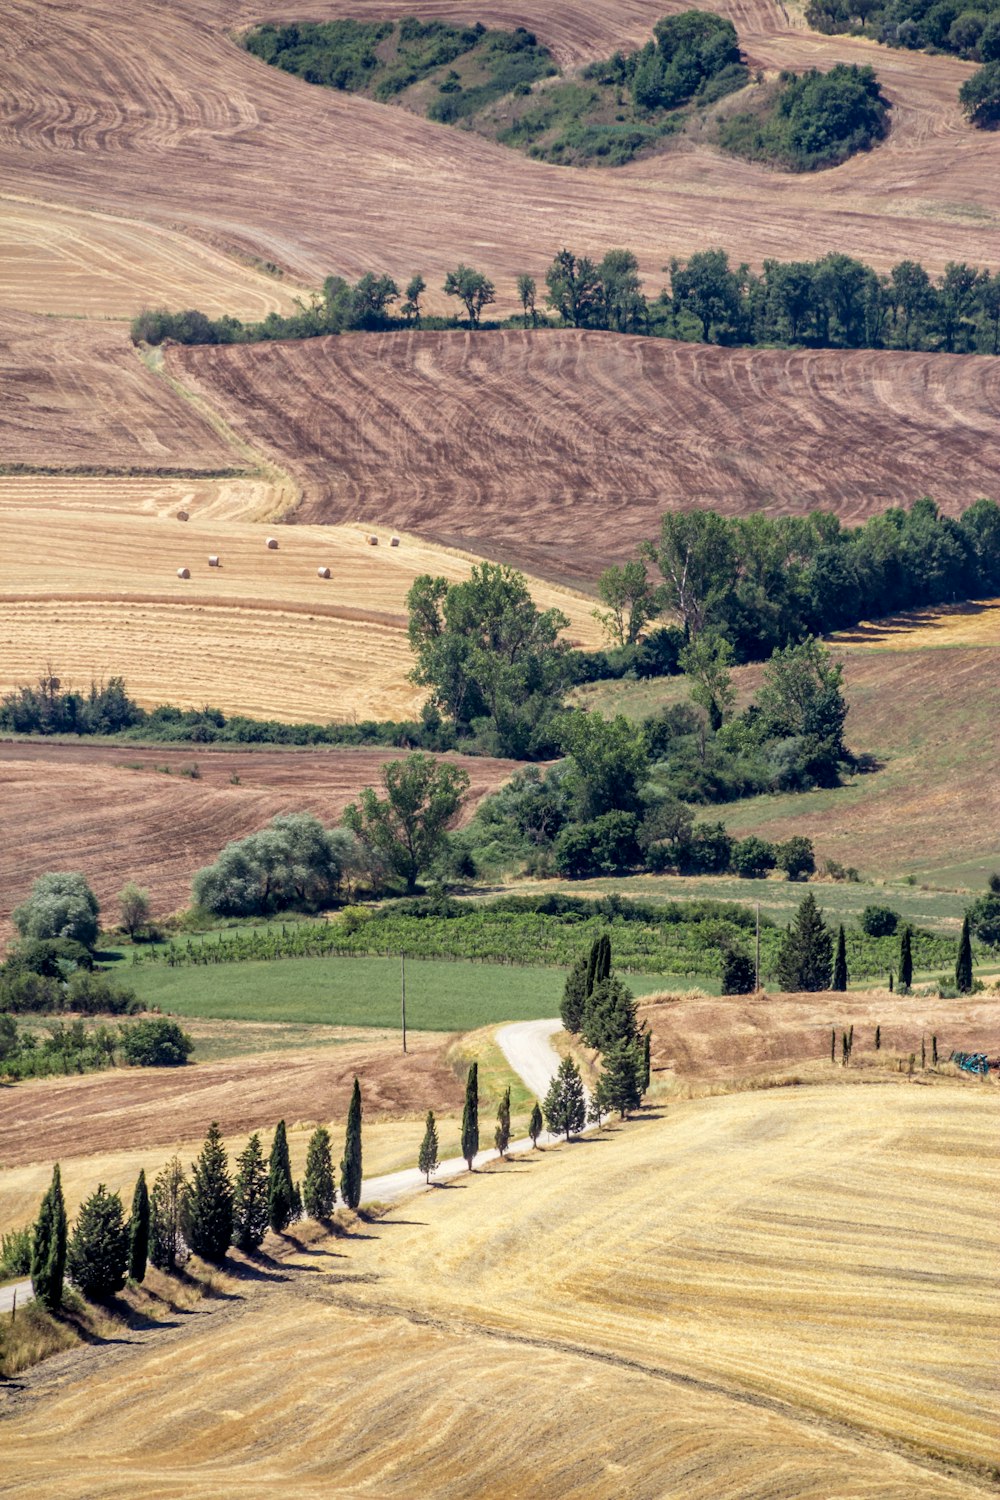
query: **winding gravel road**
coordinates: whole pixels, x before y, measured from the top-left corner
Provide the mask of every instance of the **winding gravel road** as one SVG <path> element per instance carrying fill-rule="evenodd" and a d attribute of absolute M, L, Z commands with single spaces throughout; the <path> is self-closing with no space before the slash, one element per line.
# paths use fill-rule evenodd
<path fill-rule="evenodd" d="M 551 1038 L 562 1024 L 557 1018 L 509 1024 L 497 1030 L 496 1039 L 509 1064 L 541 1103 L 561 1060 L 551 1044 Z M 375 1203 L 394 1203 L 411 1194 L 429 1189 L 422 1173 L 416 1167 L 365 1180 L 362 1189 L 361 1205 Z M 0 1313 L 11 1310 L 15 1293 L 21 1307 L 32 1299 L 31 1280 L 25 1280 L 0 1288 Z M 441 1162 L 434 1176 L 434 1181 L 446 1181 L 467 1170 L 466 1161 L 460 1157 Z M 473 1162 L 477 1168 L 497 1158 L 498 1152 L 493 1148 L 479 1152 Z M 526 1138 L 511 1143 L 510 1154 L 531 1150 L 531 1140 Z M 543 1140 L 552 1138 L 545 1133 Z"/>

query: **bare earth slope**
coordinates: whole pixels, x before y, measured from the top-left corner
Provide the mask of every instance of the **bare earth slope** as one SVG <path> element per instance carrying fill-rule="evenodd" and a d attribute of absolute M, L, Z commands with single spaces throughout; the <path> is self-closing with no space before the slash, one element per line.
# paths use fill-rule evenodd
<path fill-rule="evenodd" d="M 1000 361 L 987 358 L 880 352 L 737 350 L 567 330 L 554 332 L 364 334 L 245 347 L 171 348 L 167 365 L 221 409 L 234 429 L 294 473 L 306 492 L 300 520 L 380 519 L 479 551 L 543 563 L 548 572 L 594 575 L 606 558 L 625 555 L 655 530 L 663 509 L 690 504 L 789 512 L 824 506 L 852 523 L 892 503 L 908 503 L 930 488 L 945 509 L 958 510 L 981 494 L 1000 495 Z"/>
<path fill-rule="evenodd" d="M 955 95 L 971 66 L 951 58 L 887 52 L 870 43 L 806 34 L 772 4 L 732 6 L 750 61 L 768 67 L 874 61 L 898 104 L 890 143 L 829 173 L 788 177 L 693 146 L 613 172 L 575 172 L 532 161 L 478 138 L 386 106 L 310 86 L 243 54 L 226 32 L 275 12 L 228 0 L 180 0 L 173 5 L 96 0 L 83 9 L 53 0 L 15 0 L 5 11 L 6 58 L 0 69 L 0 172 L 9 191 L 178 226 L 219 246 L 283 265 L 312 281 L 334 270 L 353 277 L 374 265 L 403 277 L 419 266 L 435 288 L 459 257 L 473 258 L 494 276 L 507 300 L 519 270 L 541 271 L 561 242 L 590 253 L 623 243 L 637 251 L 647 277 L 654 279 L 669 256 L 722 242 L 739 258 L 814 255 L 834 248 L 869 258 L 883 268 L 908 255 L 939 272 L 949 260 L 1000 260 L 1000 231 L 992 185 L 1000 170 L 1000 138 L 964 126 Z M 567 62 L 597 56 L 641 40 L 666 7 L 663 0 L 618 4 L 487 4 L 476 12 L 483 21 L 524 21 Z M 325 5 L 281 4 L 281 15 L 358 15 L 352 0 Z M 406 12 L 469 16 L 468 7 L 416 1 Z"/>

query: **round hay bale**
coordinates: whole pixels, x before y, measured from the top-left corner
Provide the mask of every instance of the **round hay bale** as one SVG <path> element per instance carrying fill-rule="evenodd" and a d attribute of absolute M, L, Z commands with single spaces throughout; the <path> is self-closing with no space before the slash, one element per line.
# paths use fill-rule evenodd
<path fill-rule="evenodd" d="M 373 534 L 368 534 L 367 539 L 368 545 L 373 546 L 377 546 L 379 540 L 377 536 Z"/>
<path fill-rule="evenodd" d="M 220 557 L 214 554 L 208 556 L 208 564 L 210 567 L 217 568 L 221 566 Z"/>
<path fill-rule="evenodd" d="M 184 522 L 188 521 L 189 517 L 189 513 L 185 510 L 180 510 L 176 513 L 176 517 L 179 521 Z"/>
<path fill-rule="evenodd" d="M 390 539 L 390 547 L 399 547 L 400 543 L 400 538 L 394 534 Z"/>
<path fill-rule="evenodd" d="M 279 545 L 278 540 L 273 537 L 268 537 L 266 541 L 266 547 L 270 550 L 277 550 Z"/>
<path fill-rule="evenodd" d="M 322 579 L 331 579 L 331 569 L 327 566 L 321 566 L 317 569 L 318 577 Z"/>
<path fill-rule="evenodd" d="M 179 579 L 186 580 L 190 578 L 190 570 L 186 567 L 182 567 L 177 570 L 177 576 Z"/>

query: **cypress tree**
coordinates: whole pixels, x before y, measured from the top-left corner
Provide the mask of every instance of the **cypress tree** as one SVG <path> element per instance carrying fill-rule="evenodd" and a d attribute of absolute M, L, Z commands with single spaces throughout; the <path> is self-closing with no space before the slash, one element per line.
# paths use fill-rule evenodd
<path fill-rule="evenodd" d="M 600 1090 L 603 1104 L 609 1109 L 616 1109 L 623 1120 L 631 1109 L 638 1108 L 641 1102 L 639 1083 L 641 1064 L 641 1055 L 637 1056 L 636 1044 L 618 1043 L 604 1055 Z"/>
<path fill-rule="evenodd" d="M 571 1057 L 566 1057 L 562 1061 L 549 1089 L 544 1105 L 544 1113 L 550 1129 L 556 1132 L 564 1132 L 568 1141 L 572 1132 L 578 1132 L 585 1125 L 586 1111 L 586 1097 L 579 1070 Z"/>
<path fill-rule="evenodd" d="M 38 1219 L 34 1227 L 31 1262 L 31 1277 L 34 1294 L 42 1307 L 50 1313 L 57 1313 L 62 1304 L 67 1251 L 67 1224 L 59 1164 L 55 1164 L 50 1186 L 42 1200 Z"/>
<path fill-rule="evenodd" d="M 853 1052 L 853 1040 L 854 1026 L 852 1022 L 849 1030 L 848 1037 L 848 1053 L 849 1059 Z"/>
<path fill-rule="evenodd" d="M 294 1187 L 292 1179 L 285 1121 L 281 1119 L 277 1124 L 268 1161 L 267 1190 L 268 1224 L 275 1233 L 282 1233 L 292 1221 L 293 1209 Z"/>
<path fill-rule="evenodd" d="M 336 1199 L 336 1190 L 333 1171 L 330 1134 L 324 1127 L 320 1126 L 313 1133 L 308 1144 L 305 1175 L 302 1192 L 302 1201 L 306 1214 L 316 1220 L 327 1220 L 333 1211 Z"/>
<path fill-rule="evenodd" d="M 754 959 L 737 947 L 729 946 L 724 949 L 722 955 L 721 987 L 723 995 L 751 994 L 755 989 L 756 975 Z"/>
<path fill-rule="evenodd" d="M 778 977 L 782 988 L 787 992 L 804 991 L 813 992 L 826 989 L 830 986 L 833 942 L 813 895 L 809 893 L 803 898 L 793 921 L 783 935 L 778 960 Z"/>
<path fill-rule="evenodd" d="M 936 1035 L 932 1035 L 932 1064 L 936 1067 L 938 1063 L 938 1048 Z"/>
<path fill-rule="evenodd" d="M 342 1200 L 351 1210 L 357 1210 L 360 1204 L 362 1187 L 362 1101 L 359 1080 L 355 1077 L 346 1128 L 344 1156 L 341 1163 L 341 1174 L 340 1189 Z"/>
<path fill-rule="evenodd" d="M 470 1066 L 468 1073 L 462 1124 L 462 1154 L 471 1172 L 475 1156 L 479 1150 L 478 1100 L 478 1064 L 474 1061 Z"/>
<path fill-rule="evenodd" d="M 881 1047 L 881 1034 L 880 1025 L 877 1024 L 875 1036 L 875 1050 L 879 1051 Z"/>
<path fill-rule="evenodd" d="M 913 968 L 910 926 L 905 926 L 901 935 L 900 946 L 899 981 L 900 988 L 908 991 L 912 985 L 913 975 Z"/>
<path fill-rule="evenodd" d="M 590 954 L 581 954 L 571 968 L 566 980 L 560 1013 L 564 1028 L 573 1033 L 578 1033 L 582 1023 L 584 1007 L 588 992 L 587 987 L 590 970 Z"/>
<path fill-rule="evenodd" d="M 926 1069 L 926 1042 L 925 1037 L 922 1036 L 921 1043 L 921 1070 Z"/>
<path fill-rule="evenodd" d="M 831 1028 L 831 1038 L 830 1057 L 831 1063 L 835 1063 L 836 1059 L 836 1028 Z"/>
<path fill-rule="evenodd" d="M 971 992 L 973 987 L 973 964 L 969 920 L 967 915 L 963 922 L 956 964 L 956 985 L 960 993 L 967 994 Z"/>
<path fill-rule="evenodd" d="M 259 1133 L 254 1133 L 250 1137 L 246 1147 L 237 1159 L 237 1173 L 234 1191 L 234 1215 L 233 1242 L 243 1253 L 253 1252 L 261 1246 L 269 1221 L 268 1174 L 265 1168 Z"/>
<path fill-rule="evenodd" d="M 164 1168 L 154 1181 L 150 1202 L 150 1235 L 149 1258 L 154 1266 L 162 1270 L 173 1270 L 184 1251 L 183 1231 L 188 1185 L 179 1159 L 175 1156 Z"/>
<path fill-rule="evenodd" d="M 426 1182 L 429 1183 L 431 1173 L 437 1170 L 438 1162 L 438 1138 L 435 1119 L 433 1112 L 429 1110 L 426 1118 L 425 1131 L 421 1145 L 418 1160 L 418 1169 L 424 1173 Z"/>
<path fill-rule="evenodd" d="M 543 1119 L 541 1109 L 537 1099 L 533 1105 L 529 1123 L 529 1136 L 531 1140 L 533 1148 L 537 1147 L 538 1140 L 542 1132 L 543 1126 Z"/>
<path fill-rule="evenodd" d="M 611 942 L 610 935 L 605 934 L 597 942 L 597 956 L 595 965 L 594 982 L 595 986 L 608 980 L 611 972 L 612 960 Z"/>
<path fill-rule="evenodd" d="M 203 1148 L 196 1162 L 192 1164 L 192 1179 L 187 1201 L 185 1232 L 191 1250 L 206 1260 L 217 1264 L 223 1262 L 232 1240 L 233 1224 L 233 1187 L 228 1171 L 228 1164 L 218 1124 L 214 1121 L 210 1126 Z"/>
<path fill-rule="evenodd" d="M 837 992 L 846 992 L 848 985 L 848 975 L 846 955 L 846 942 L 844 925 L 839 927 L 831 988 Z"/>
<path fill-rule="evenodd" d="M 124 1219 L 122 1203 L 117 1193 L 108 1193 L 102 1184 L 81 1207 L 67 1251 L 67 1268 L 71 1281 L 88 1300 L 104 1301 L 124 1287 L 127 1279 L 129 1260 L 129 1231 Z"/>
<path fill-rule="evenodd" d="M 495 1145 L 501 1157 L 505 1157 L 510 1143 L 511 1129 L 510 1106 L 510 1088 L 508 1085 L 500 1101 L 497 1116 L 497 1124 L 495 1132 Z"/>
<path fill-rule="evenodd" d="M 651 1032 L 645 1031 L 643 1038 L 643 1051 L 642 1072 L 640 1082 L 640 1090 L 642 1094 L 648 1091 L 651 1079 Z"/>
<path fill-rule="evenodd" d="M 149 1246 L 150 1212 L 149 1197 L 144 1170 L 140 1170 L 133 1196 L 128 1228 L 129 1251 L 128 1258 L 128 1278 L 135 1283 L 142 1283 L 146 1272 Z"/>

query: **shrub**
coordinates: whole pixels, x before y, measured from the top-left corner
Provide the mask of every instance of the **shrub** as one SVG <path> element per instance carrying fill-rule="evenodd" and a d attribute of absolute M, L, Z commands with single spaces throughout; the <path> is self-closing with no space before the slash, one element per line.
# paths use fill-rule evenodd
<path fill-rule="evenodd" d="M 683 870 L 687 873 L 724 873 L 730 866 L 733 843 L 722 822 L 695 824 L 685 846 L 682 851 L 681 862 Z"/>
<path fill-rule="evenodd" d="M 979 898 L 967 909 L 967 915 L 972 933 L 983 943 L 993 948 L 1000 947 L 1000 894 L 994 892 L 991 885 L 991 892 Z"/>
<path fill-rule="evenodd" d="M 731 857 L 731 863 L 733 871 L 744 878 L 761 878 L 776 865 L 776 852 L 773 844 L 755 836 L 751 836 L 733 843 Z"/>
<path fill-rule="evenodd" d="M 869 904 L 864 909 L 861 916 L 861 928 L 868 936 L 875 937 L 891 936 L 897 931 L 900 915 L 887 906 L 876 904 Z"/>
<path fill-rule="evenodd" d="M 66 1008 L 76 1013 L 88 1015 L 129 1015 L 137 1013 L 141 1008 L 133 990 L 120 985 L 102 973 L 83 971 L 78 971 L 71 976 L 66 993 Z"/>
<path fill-rule="evenodd" d="M 0 975 L 0 1010 L 13 1013 L 30 1013 L 59 1012 L 64 1006 L 64 990 L 58 980 L 29 971 Z"/>
<path fill-rule="evenodd" d="M 964 82 L 959 92 L 959 100 L 970 122 L 980 128 L 991 129 L 1000 124 L 1000 60 L 989 62 Z"/>
<path fill-rule="evenodd" d="M 589 822 L 574 824 L 564 829 L 556 841 L 554 854 L 559 873 L 569 878 L 585 878 L 602 874 L 613 874 L 631 868 L 639 859 L 638 834 L 639 822 L 634 813 L 612 811 Z"/>
<path fill-rule="evenodd" d="M 44 939 L 31 939 L 18 944 L 0 969 L 0 978 L 5 974 L 26 971 L 53 978 L 65 978 L 76 969 L 93 969 L 94 961 L 91 951 L 81 943 L 71 938 L 48 938 Z"/>
<path fill-rule="evenodd" d="M 727 995 L 746 994 L 754 992 L 756 981 L 755 966 L 754 961 L 749 955 L 736 948 L 729 948 L 723 951 L 722 962 L 722 994 Z"/>
<path fill-rule="evenodd" d="M 813 846 L 810 839 L 800 836 L 795 836 L 788 840 L 777 845 L 775 850 L 777 866 L 785 871 L 790 881 L 798 881 L 815 872 L 816 866 Z"/>
<path fill-rule="evenodd" d="M 29 1275 L 31 1270 L 32 1244 L 33 1231 L 29 1225 L 3 1235 L 0 1241 L 0 1277 L 7 1278 L 24 1277 Z"/>
<path fill-rule="evenodd" d="M 191 1037 L 184 1033 L 176 1022 L 163 1018 L 151 1018 L 122 1027 L 120 1033 L 120 1047 L 123 1058 L 129 1065 L 148 1067 L 179 1066 L 186 1063 L 194 1045 Z"/>
<path fill-rule="evenodd" d="M 27 900 L 12 912 L 12 918 L 22 937 L 32 939 L 71 938 L 90 949 L 94 948 L 99 932 L 99 907 L 96 897 L 82 874 L 71 872 L 52 872 L 38 877 Z"/>

